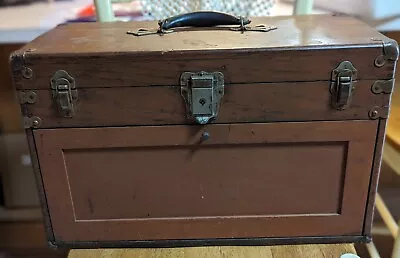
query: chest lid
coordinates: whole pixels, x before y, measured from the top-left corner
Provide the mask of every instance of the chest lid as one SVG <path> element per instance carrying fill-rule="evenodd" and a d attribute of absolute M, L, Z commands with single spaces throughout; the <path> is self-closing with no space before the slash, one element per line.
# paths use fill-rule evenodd
<path fill-rule="evenodd" d="M 282 82 L 327 81 L 332 80 L 332 72 L 342 61 L 350 61 L 357 71 L 357 80 L 393 78 L 393 73 L 398 54 L 397 43 L 357 20 L 349 17 L 322 15 L 302 16 L 264 17 L 251 19 L 251 26 L 263 24 L 269 28 L 276 28 L 267 32 L 251 31 L 234 31 L 221 27 L 215 28 L 180 28 L 171 33 L 161 35 L 148 35 L 139 37 L 126 33 L 143 28 L 157 28 L 156 22 L 84 23 L 61 25 L 39 37 L 12 55 L 12 68 L 17 89 L 50 89 L 50 80 L 58 70 L 64 70 L 75 79 L 75 88 L 147 86 L 152 85 L 164 86 L 179 85 L 179 78 L 183 72 L 194 72 L 203 71 L 224 73 L 224 84 L 247 83 Z"/>

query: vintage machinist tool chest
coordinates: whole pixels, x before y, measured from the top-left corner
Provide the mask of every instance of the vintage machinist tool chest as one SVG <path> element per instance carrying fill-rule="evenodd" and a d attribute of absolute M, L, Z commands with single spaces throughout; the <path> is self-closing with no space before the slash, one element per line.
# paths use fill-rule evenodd
<path fill-rule="evenodd" d="M 357 20 L 347 17 L 326 15 L 253 18 L 251 22 L 244 18 L 209 12 L 203 12 L 174 17 L 160 22 L 94 23 L 61 25 L 31 42 L 11 56 L 11 69 L 21 108 L 41 196 L 49 244 L 54 246 L 83 247 L 132 246 L 162 246 L 305 243 L 369 241 L 374 201 L 398 53 L 397 43 Z"/>

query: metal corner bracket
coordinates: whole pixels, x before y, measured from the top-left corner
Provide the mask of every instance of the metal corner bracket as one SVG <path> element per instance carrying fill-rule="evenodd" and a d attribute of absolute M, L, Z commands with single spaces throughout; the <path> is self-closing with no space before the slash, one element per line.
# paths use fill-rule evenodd
<path fill-rule="evenodd" d="M 399 46 L 396 40 L 391 40 L 387 42 L 383 42 L 384 56 L 386 60 L 397 61 L 399 57 Z"/>
<path fill-rule="evenodd" d="M 383 46 L 383 54 L 376 57 L 374 62 L 375 66 L 379 68 L 384 66 L 385 65 L 387 61 L 391 61 L 395 62 L 398 60 L 399 56 L 399 48 L 398 43 L 394 40 L 390 40 L 386 42 L 382 40 L 378 40 L 376 41 L 381 41 Z"/>

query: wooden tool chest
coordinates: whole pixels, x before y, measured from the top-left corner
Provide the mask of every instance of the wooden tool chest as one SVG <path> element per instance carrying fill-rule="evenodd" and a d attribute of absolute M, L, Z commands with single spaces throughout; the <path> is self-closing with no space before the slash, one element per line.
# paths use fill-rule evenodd
<path fill-rule="evenodd" d="M 157 28 L 156 22 L 94 23 L 61 25 L 31 42 L 11 56 L 11 65 L 14 82 L 20 102 L 42 202 L 49 244 L 55 246 L 82 247 L 131 246 L 161 246 L 351 242 L 369 240 L 374 201 L 396 64 L 399 52 L 397 43 L 357 20 L 348 17 L 324 15 L 256 18 L 249 20 L 211 12 L 203 12 L 174 17 L 160 22 L 157 32 L 141 28 Z"/>

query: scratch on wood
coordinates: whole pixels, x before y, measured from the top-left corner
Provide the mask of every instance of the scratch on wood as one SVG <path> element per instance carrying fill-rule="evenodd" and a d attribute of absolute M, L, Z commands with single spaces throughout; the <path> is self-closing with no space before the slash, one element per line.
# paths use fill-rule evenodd
<path fill-rule="evenodd" d="M 94 212 L 94 208 L 91 198 L 88 198 L 88 206 L 91 214 L 95 213 Z"/>

